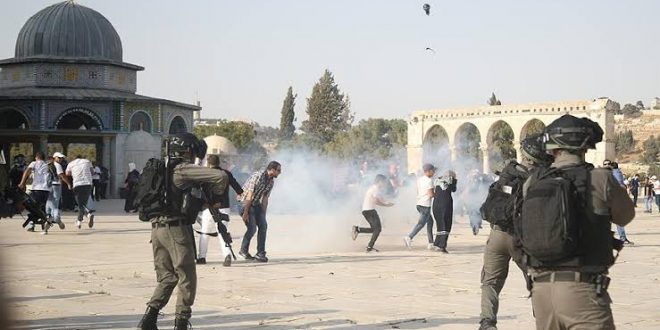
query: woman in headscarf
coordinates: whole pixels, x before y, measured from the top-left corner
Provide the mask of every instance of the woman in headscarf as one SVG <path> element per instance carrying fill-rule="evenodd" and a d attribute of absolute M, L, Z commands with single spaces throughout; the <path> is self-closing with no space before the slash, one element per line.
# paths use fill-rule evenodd
<path fill-rule="evenodd" d="M 456 192 L 457 186 L 456 173 L 450 170 L 446 172 L 434 181 L 434 197 L 432 206 L 432 210 L 437 226 L 437 231 L 434 245 L 439 252 L 448 253 L 446 249 L 448 237 L 451 230 L 453 219 L 453 202 L 452 193 Z"/>
<path fill-rule="evenodd" d="M 135 163 L 130 162 L 128 165 L 129 169 L 129 173 L 128 173 L 125 181 L 126 197 L 124 208 L 125 212 L 136 211 L 133 205 L 133 201 L 135 196 L 135 187 L 140 177 L 140 173 L 137 171 Z"/>

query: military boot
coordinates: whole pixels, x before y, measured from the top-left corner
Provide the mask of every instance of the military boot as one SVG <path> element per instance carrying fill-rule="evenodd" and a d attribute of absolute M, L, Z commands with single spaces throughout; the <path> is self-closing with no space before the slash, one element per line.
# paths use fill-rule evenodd
<path fill-rule="evenodd" d="M 497 322 L 491 319 L 483 319 L 480 321 L 480 325 L 479 330 L 497 330 L 496 323 Z"/>
<path fill-rule="evenodd" d="M 157 322 L 158 314 L 159 310 L 149 306 L 146 310 L 145 313 L 140 321 L 137 326 L 137 329 L 144 330 L 158 330 L 157 326 Z"/>
<path fill-rule="evenodd" d="M 177 317 L 175 320 L 175 323 L 174 330 L 185 330 L 192 329 L 192 327 L 188 319 L 181 318 Z"/>

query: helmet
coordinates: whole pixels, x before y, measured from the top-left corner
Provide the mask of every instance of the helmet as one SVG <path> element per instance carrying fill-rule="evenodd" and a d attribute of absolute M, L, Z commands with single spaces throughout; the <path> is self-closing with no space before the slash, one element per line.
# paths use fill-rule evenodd
<path fill-rule="evenodd" d="M 603 131 L 598 124 L 587 118 L 580 118 L 570 115 L 564 115 L 546 127 L 544 139 L 546 150 L 561 149 L 580 150 L 595 149 L 595 144 L 602 141 Z"/>
<path fill-rule="evenodd" d="M 168 141 L 169 145 L 169 155 L 167 156 L 181 157 L 183 153 L 190 152 L 193 156 L 198 158 L 203 159 L 205 155 L 207 150 L 207 146 L 204 140 L 200 140 L 194 135 L 190 133 L 180 133 L 173 136 L 169 137 Z"/>
<path fill-rule="evenodd" d="M 543 134 L 534 134 L 530 135 L 521 141 L 521 149 L 522 155 L 536 164 L 548 164 L 553 161 L 553 157 L 546 152 L 543 147 Z"/>

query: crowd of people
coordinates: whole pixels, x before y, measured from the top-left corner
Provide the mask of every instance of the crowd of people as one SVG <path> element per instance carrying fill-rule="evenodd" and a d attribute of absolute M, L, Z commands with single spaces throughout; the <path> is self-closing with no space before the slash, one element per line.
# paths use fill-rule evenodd
<path fill-rule="evenodd" d="M 33 160 L 28 162 L 25 156 L 21 154 L 15 156 L 8 174 L 8 181 L 9 189 L 17 189 L 26 192 L 29 184 L 29 195 L 41 212 L 29 212 L 28 216 L 23 225 L 27 231 L 34 232 L 37 225 L 41 225 L 41 234 L 48 234 L 49 229 L 54 225 L 58 225 L 60 229 L 65 229 L 66 225 L 62 220 L 61 211 L 73 211 L 79 214 L 75 224 L 78 229 L 82 228 L 82 223 L 86 220 L 90 229 L 94 226 L 95 206 L 94 202 L 107 197 L 106 193 L 109 179 L 109 170 L 105 167 L 89 160 L 79 155 L 68 163 L 65 155 L 60 152 L 56 152 L 47 157 L 40 150 L 34 154 Z"/>
<path fill-rule="evenodd" d="M 605 161 L 598 169 L 584 161 L 585 152 L 602 140 L 602 130 L 591 120 L 565 115 L 547 127 L 544 134 L 532 135 L 521 141 L 522 163 L 510 160 L 495 178 L 475 170 L 464 172 L 462 188 L 454 170 L 441 171 L 433 164 L 424 164 L 415 182 L 417 190 L 415 208 L 420 218 L 402 241 L 410 249 L 416 236 L 425 228 L 428 249 L 446 254 L 455 210 L 467 214 L 473 234 L 477 235 L 485 219 L 491 228 L 485 248 L 481 282 L 481 329 L 496 330 L 499 296 L 509 272 L 509 261 L 513 260 L 522 271 L 530 290 L 538 329 L 570 328 L 575 324 L 596 324 L 605 329 L 614 329 L 609 305 L 607 269 L 615 262 L 611 252 L 632 243 L 626 236 L 625 227 L 634 217 L 634 209 L 641 187 L 649 213 L 654 199 L 660 212 L 660 183 L 654 174 L 642 181 L 637 173 L 626 180 L 615 162 Z M 230 186 L 237 196 L 239 214 L 246 227 L 238 254 L 248 261 L 268 262 L 266 243 L 268 225 L 267 214 L 269 199 L 277 177 L 282 173 L 282 165 L 275 160 L 253 173 L 241 185 L 229 169 L 230 165 L 214 155 L 207 156 L 204 142 L 187 133 L 171 137 L 166 167 L 169 184 L 163 188 L 168 203 L 150 203 L 157 208 L 145 212 L 143 175 L 131 162 L 123 191 L 125 212 L 140 212 L 140 219 L 151 223 L 154 260 L 158 283 L 138 328 L 155 329 L 159 311 L 166 305 L 175 287 L 179 287 L 176 311 L 175 329 L 188 329 L 196 289 L 196 265 L 206 264 L 209 237 L 218 237 L 224 258 L 223 265 L 230 266 L 235 257 L 231 247 L 231 235 L 224 235 L 231 212 Z M 59 210 L 66 204 L 63 198 L 65 189 L 72 192 L 78 211 L 76 226 L 80 228 L 85 219 L 91 229 L 94 225 L 94 202 L 104 198 L 104 185 L 109 176 L 102 166 L 79 156 L 67 163 L 66 157 L 58 152 L 47 158 L 39 151 L 29 164 L 21 155 L 16 156 L 10 173 L 11 184 L 24 192 L 31 177 L 30 195 L 43 209 L 48 218 L 43 221 L 31 212 L 23 226 L 30 232 L 40 223 L 45 234 L 54 223 L 65 229 Z M 372 176 L 372 183 L 365 188 L 361 212 L 369 227 L 352 226 L 352 237 L 354 241 L 362 234 L 370 234 L 365 252 L 377 252 L 376 243 L 383 229 L 377 207 L 391 207 L 405 184 L 396 165 L 387 166 L 387 175 L 372 173 L 364 162 L 358 177 L 361 182 Z M 564 306 L 552 296 L 553 289 L 572 299 Z M 200 222 L 198 252 L 195 247 L 192 223 Z M 250 254 L 250 244 L 256 233 L 257 238 L 256 253 Z M 203 196 L 203 203 L 190 203 L 190 196 Z M 618 240 L 610 234 L 611 223 L 617 226 Z M 456 193 L 461 201 L 454 203 Z"/>

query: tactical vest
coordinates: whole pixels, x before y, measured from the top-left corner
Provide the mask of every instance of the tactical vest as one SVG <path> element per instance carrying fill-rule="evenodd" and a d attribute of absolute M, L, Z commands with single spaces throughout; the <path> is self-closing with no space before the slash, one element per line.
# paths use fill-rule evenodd
<path fill-rule="evenodd" d="M 172 161 L 167 172 L 168 177 L 167 198 L 167 204 L 166 209 L 163 215 L 167 217 L 169 221 L 182 221 L 187 224 L 192 224 L 195 222 L 197 214 L 202 208 L 202 201 L 191 193 L 194 188 L 181 189 L 177 188 L 173 182 L 173 176 L 174 168 L 182 162 L 179 161 Z"/>

